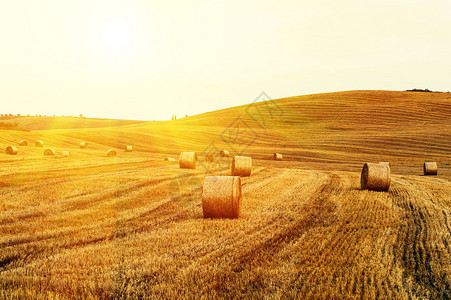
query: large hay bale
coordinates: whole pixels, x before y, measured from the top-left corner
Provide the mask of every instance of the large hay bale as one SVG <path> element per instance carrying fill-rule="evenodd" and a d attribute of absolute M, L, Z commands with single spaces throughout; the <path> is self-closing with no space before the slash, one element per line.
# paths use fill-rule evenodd
<path fill-rule="evenodd" d="M 361 175 L 361 189 L 363 190 L 365 189 L 379 191 L 388 191 L 391 182 L 390 175 L 390 167 L 386 165 L 382 164 L 370 163 L 365 163 L 362 170 Z"/>
<path fill-rule="evenodd" d="M 425 162 L 424 165 L 424 175 L 437 175 L 438 170 L 437 163 L 435 162 Z"/>
<path fill-rule="evenodd" d="M 379 162 L 379 164 L 386 165 L 389 167 L 390 167 L 390 162 Z"/>
<path fill-rule="evenodd" d="M 62 156 L 67 157 L 71 156 L 70 155 L 70 151 L 62 151 Z"/>
<path fill-rule="evenodd" d="M 223 157 L 228 157 L 230 156 L 230 152 L 227 150 L 221 150 L 220 152 L 220 156 Z"/>
<path fill-rule="evenodd" d="M 282 161 L 283 159 L 283 155 L 279 153 L 274 153 L 273 155 L 273 159 L 275 160 Z"/>
<path fill-rule="evenodd" d="M 133 149 L 132 145 L 126 145 L 125 148 L 125 152 L 132 152 L 133 150 Z"/>
<path fill-rule="evenodd" d="M 8 146 L 5 151 L 7 153 L 5 154 L 13 155 L 17 155 L 18 153 L 18 148 L 15 146 Z"/>
<path fill-rule="evenodd" d="M 214 158 L 212 154 L 208 154 L 204 156 L 206 157 L 204 158 L 206 162 L 213 162 Z"/>
<path fill-rule="evenodd" d="M 196 167 L 197 158 L 197 154 L 194 152 L 181 152 L 179 162 L 180 168 L 195 169 Z"/>
<path fill-rule="evenodd" d="M 44 146 L 44 142 L 41 140 L 39 140 L 35 142 L 35 146 L 38 147 L 43 147 Z"/>
<path fill-rule="evenodd" d="M 87 142 L 81 142 L 80 144 L 80 148 L 85 149 L 86 149 L 88 145 Z"/>
<path fill-rule="evenodd" d="M 44 156 L 51 156 L 55 155 L 55 151 L 52 149 L 46 149 L 44 152 Z"/>
<path fill-rule="evenodd" d="M 166 157 L 165 156 L 164 161 L 175 161 L 175 159 L 171 157 Z"/>
<path fill-rule="evenodd" d="M 110 157 L 114 157 L 118 154 L 117 153 L 114 149 L 109 149 L 107 153 L 107 156 Z"/>
<path fill-rule="evenodd" d="M 19 142 L 19 146 L 28 146 L 28 142 L 26 140 L 22 140 Z"/>
<path fill-rule="evenodd" d="M 251 175 L 252 167 L 252 161 L 251 157 L 241 156 L 234 156 L 232 163 L 231 170 L 232 176 L 249 176 Z"/>
<path fill-rule="evenodd" d="M 241 213 L 241 201 L 242 197 L 241 186 L 241 181 L 239 176 L 208 176 L 204 179 L 202 195 L 202 205 L 204 218 L 238 218 Z"/>

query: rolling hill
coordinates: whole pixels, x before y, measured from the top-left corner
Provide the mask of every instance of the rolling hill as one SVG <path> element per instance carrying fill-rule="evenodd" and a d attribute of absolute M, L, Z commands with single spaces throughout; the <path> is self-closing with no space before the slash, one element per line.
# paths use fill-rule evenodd
<path fill-rule="evenodd" d="M 0 122 L 11 123 L 17 123 L 19 129 L 26 131 L 39 130 L 62 129 L 85 128 L 96 128 L 118 126 L 132 124 L 143 123 L 144 121 L 127 120 L 92 118 L 83 118 L 68 116 L 64 117 L 60 116 L 20 116 L 11 117 L 0 117 Z"/>
<path fill-rule="evenodd" d="M 18 119 L 19 124 L 30 131 L 0 130 L 0 144 L 3 149 L 24 139 L 32 145 L 19 148 L 18 155 L 0 155 L 0 298 L 201 298 L 397 298 L 402 299 L 451 298 L 451 94 L 381 91 L 350 91 L 293 97 L 230 108 L 172 121 L 154 122 L 99 121 L 83 119 L 61 125 L 39 119 Z M 208 175 L 230 175 L 230 159 L 217 157 L 220 149 L 228 149 L 233 154 L 253 157 L 252 177 L 243 178 L 243 216 L 235 220 L 202 219 L 201 199 L 203 178 Z M 367 162 L 387 161 L 391 162 L 392 182 L 388 192 L 360 191 L 360 169 Z M 179 169 L 178 162 L 164 162 L 163 157 L 178 157 L 180 151 L 196 151 L 199 155 L 198 167 L 194 170 Z M 424 161 L 437 161 L 439 168 L 439 176 L 421 176 Z M 55 157 L 43 157 L 42 152 L 47 147 L 57 151 Z M 111 148 L 119 150 L 116 158 L 107 158 L 105 152 Z M 284 153 L 284 161 L 270 160 L 274 152 Z M 211 152 L 215 157 L 214 163 L 206 163 L 203 158 Z M 128 154 L 122 150 L 126 144 L 133 145 L 134 151 Z M 31 143 L 39 139 L 45 142 L 44 148 L 36 147 Z M 71 158 L 61 157 L 62 150 L 71 150 Z M 81 141 L 88 141 L 88 149 L 78 148 Z"/>

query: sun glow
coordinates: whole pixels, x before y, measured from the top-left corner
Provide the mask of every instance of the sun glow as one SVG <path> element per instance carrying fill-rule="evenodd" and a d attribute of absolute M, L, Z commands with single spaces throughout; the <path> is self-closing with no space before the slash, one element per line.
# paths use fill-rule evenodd
<path fill-rule="evenodd" d="M 131 21 L 124 18 L 112 18 L 105 20 L 99 25 L 97 36 L 98 41 L 100 45 L 102 51 L 112 54 L 118 55 L 122 55 L 126 56 L 136 50 L 137 45 L 136 31 Z"/>

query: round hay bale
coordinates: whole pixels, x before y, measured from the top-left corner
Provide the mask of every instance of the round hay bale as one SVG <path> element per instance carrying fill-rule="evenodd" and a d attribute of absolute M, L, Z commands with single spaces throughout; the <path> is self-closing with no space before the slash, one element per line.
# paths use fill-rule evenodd
<path fill-rule="evenodd" d="M 388 191 L 391 182 L 390 177 L 390 170 L 389 166 L 383 164 L 369 163 L 365 163 L 362 170 L 361 175 L 361 189 L 363 190 L 365 189 L 379 191 Z"/>
<path fill-rule="evenodd" d="M 62 151 L 62 156 L 66 157 L 70 157 L 70 151 Z"/>
<path fill-rule="evenodd" d="M 41 140 L 39 140 L 35 142 L 35 146 L 38 147 L 43 147 L 44 146 L 44 142 Z"/>
<path fill-rule="evenodd" d="M 283 155 L 279 153 L 274 153 L 273 155 L 273 159 L 278 161 L 282 161 L 283 159 Z"/>
<path fill-rule="evenodd" d="M 88 145 L 87 142 L 81 142 L 80 145 L 81 150 L 82 149 L 86 149 Z"/>
<path fill-rule="evenodd" d="M 19 146 L 28 146 L 28 142 L 26 140 L 22 140 L 19 142 Z"/>
<path fill-rule="evenodd" d="M 17 155 L 18 153 L 18 148 L 15 146 L 8 146 L 6 149 L 6 154 L 13 155 Z"/>
<path fill-rule="evenodd" d="M 389 167 L 390 167 L 390 162 L 379 162 L 379 164 L 386 165 Z"/>
<path fill-rule="evenodd" d="M 171 157 L 166 157 L 165 156 L 164 161 L 175 161 L 175 159 Z"/>
<path fill-rule="evenodd" d="M 202 195 L 202 205 L 204 218 L 236 218 L 240 217 L 241 211 L 241 202 L 242 198 L 241 185 L 241 180 L 239 176 L 208 176 L 204 179 Z"/>
<path fill-rule="evenodd" d="M 196 167 L 197 158 L 197 154 L 194 152 L 181 152 L 179 162 L 180 168 L 195 169 Z"/>
<path fill-rule="evenodd" d="M 133 149 L 132 145 L 126 145 L 125 150 L 125 152 L 132 152 L 133 150 Z"/>
<path fill-rule="evenodd" d="M 214 158 L 212 154 L 208 154 L 204 156 L 206 157 L 204 158 L 206 162 L 213 162 Z"/>
<path fill-rule="evenodd" d="M 234 156 L 232 163 L 231 170 L 232 176 L 249 176 L 251 175 L 252 165 L 252 161 L 251 157 L 241 156 Z"/>
<path fill-rule="evenodd" d="M 437 169 L 438 171 L 437 163 L 435 162 L 425 162 L 424 165 L 424 175 L 437 175 Z"/>
<path fill-rule="evenodd" d="M 55 151 L 52 149 L 46 149 L 44 152 L 44 156 L 51 156 L 55 155 Z"/>
<path fill-rule="evenodd" d="M 228 157 L 230 156 L 230 152 L 227 150 L 221 150 L 220 152 L 220 156 L 223 157 Z"/>
<path fill-rule="evenodd" d="M 111 149 L 109 149 L 107 153 L 107 156 L 110 157 L 114 157 L 118 154 L 117 153 L 115 150 Z"/>

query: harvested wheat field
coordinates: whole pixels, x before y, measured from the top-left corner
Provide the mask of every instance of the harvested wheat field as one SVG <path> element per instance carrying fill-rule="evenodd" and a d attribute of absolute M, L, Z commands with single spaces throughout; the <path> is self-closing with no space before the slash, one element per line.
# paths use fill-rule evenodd
<path fill-rule="evenodd" d="M 21 128 L 31 131 L 0 130 L 0 143 L 3 149 L 24 139 L 31 141 L 41 140 L 57 153 L 70 150 L 70 160 L 60 155 L 43 156 L 41 147 L 21 147 L 17 155 L 0 154 L 0 299 L 48 299 L 209 298 L 262 298 L 451 299 L 451 94 L 377 91 L 353 91 L 286 98 L 197 115 L 166 122 L 98 121 L 94 119 L 79 120 L 68 128 L 67 122 L 49 121 L 49 129 L 27 117 Z M 240 218 L 235 219 L 204 219 L 202 207 L 202 186 L 205 176 L 230 174 L 231 157 L 218 156 L 220 149 L 230 149 L 231 155 L 252 157 L 252 176 L 241 178 L 242 197 Z M 387 192 L 361 190 L 360 174 L 364 163 L 390 162 L 390 186 Z M 177 157 L 184 151 L 194 151 L 201 157 L 212 154 L 213 161 L 199 160 L 195 169 L 181 169 L 179 164 L 164 162 L 164 157 Z M 133 145 L 133 152 L 110 159 L 105 154 L 108 149 L 123 149 L 124 145 Z M 438 176 L 423 176 L 423 162 L 438 162 Z M 272 153 L 283 153 L 283 161 L 273 160 Z M 80 140 L 89 143 L 88 149 L 80 149 Z"/>

